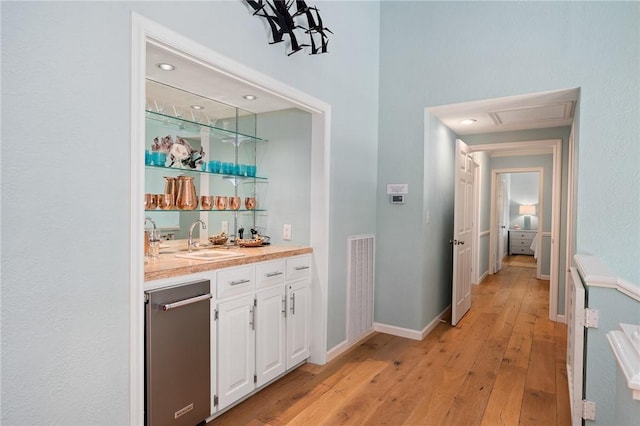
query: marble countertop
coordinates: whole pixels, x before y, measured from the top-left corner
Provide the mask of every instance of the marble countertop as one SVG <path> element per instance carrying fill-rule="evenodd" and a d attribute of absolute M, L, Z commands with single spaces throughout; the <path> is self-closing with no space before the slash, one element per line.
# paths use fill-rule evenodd
<path fill-rule="evenodd" d="M 158 258 L 154 259 L 147 259 L 144 269 L 144 278 L 145 282 L 158 279 L 175 277 L 188 274 L 225 268 L 305 254 L 312 253 L 312 248 L 307 246 L 268 245 L 254 248 L 247 248 L 233 247 L 226 249 L 213 248 L 208 250 L 227 250 L 245 254 L 239 257 L 210 261 L 194 260 L 176 257 L 177 251 L 172 249 L 165 253 L 161 252 Z"/>

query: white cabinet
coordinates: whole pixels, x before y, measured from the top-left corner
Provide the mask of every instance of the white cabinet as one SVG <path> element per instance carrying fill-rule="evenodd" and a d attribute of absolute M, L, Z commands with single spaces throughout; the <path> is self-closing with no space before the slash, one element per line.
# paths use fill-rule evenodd
<path fill-rule="evenodd" d="M 309 347 L 310 341 L 310 299 L 311 258 L 310 254 L 292 257 L 286 259 L 286 267 L 287 323 L 287 338 L 286 343 L 287 369 L 292 368 L 309 357 L 310 353 Z"/>
<path fill-rule="evenodd" d="M 211 410 L 214 415 L 282 375 L 288 370 L 302 363 L 309 357 L 310 327 L 310 274 L 311 256 L 303 255 L 280 260 L 264 262 L 221 270 L 217 274 L 217 310 L 213 312 L 215 334 L 217 333 L 217 357 L 212 359 L 212 382 L 217 379 L 217 388 L 211 388 L 216 393 Z"/>
<path fill-rule="evenodd" d="M 218 382 L 218 410 L 222 409 L 254 390 L 255 354 L 255 340 L 254 293 L 224 302 L 218 303 L 218 317 L 217 321 L 218 335 L 218 356 L 217 360 Z"/>
<path fill-rule="evenodd" d="M 260 387 L 277 377 L 285 372 L 286 364 L 285 354 L 286 328 L 285 315 L 286 311 L 285 300 L 285 289 L 283 285 L 278 285 L 270 289 L 257 292 L 256 297 L 257 304 L 256 311 L 256 386 Z"/>
<path fill-rule="evenodd" d="M 287 358 L 286 363 L 286 368 L 290 369 L 308 358 L 310 354 L 309 347 L 310 338 L 309 337 L 309 296 L 310 292 L 309 287 L 309 280 L 305 279 L 287 285 L 287 302 L 288 300 L 286 328 L 287 332 L 286 343 L 287 348 L 286 353 Z"/>

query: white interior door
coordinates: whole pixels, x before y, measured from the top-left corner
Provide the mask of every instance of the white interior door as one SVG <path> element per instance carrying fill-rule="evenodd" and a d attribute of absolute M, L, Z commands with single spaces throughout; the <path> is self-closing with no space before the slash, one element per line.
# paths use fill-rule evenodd
<path fill-rule="evenodd" d="M 473 201 L 473 160 L 469 152 L 468 146 L 462 140 L 456 140 L 455 175 L 454 227 L 454 233 L 452 241 L 453 247 L 452 317 L 452 325 L 456 325 L 464 315 L 471 308 L 471 273 L 472 249 Z"/>
<path fill-rule="evenodd" d="M 497 252 L 495 258 L 495 272 L 502 270 L 502 260 L 506 253 L 506 249 L 508 236 L 509 208 L 509 190 L 506 178 L 504 174 L 498 174 L 496 184 L 496 217 L 497 221 L 496 226 L 498 231 L 497 234 Z"/>

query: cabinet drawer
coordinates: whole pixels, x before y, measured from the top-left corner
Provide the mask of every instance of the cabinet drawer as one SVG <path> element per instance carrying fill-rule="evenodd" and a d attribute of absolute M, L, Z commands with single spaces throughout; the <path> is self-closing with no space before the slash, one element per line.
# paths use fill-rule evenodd
<path fill-rule="evenodd" d="M 254 289 L 255 279 L 255 267 L 251 265 L 249 266 L 245 266 L 223 270 L 218 273 L 217 288 L 217 295 L 218 299 L 239 295 Z"/>
<path fill-rule="evenodd" d="M 533 240 L 531 239 L 515 239 L 511 240 L 511 246 L 515 248 L 520 246 L 527 247 L 527 248 L 531 246 Z"/>
<path fill-rule="evenodd" d="M 532 255 L 534 254 L 532 250 L 527 245 L 526 247 L 522 246 L 513 246 L 515 247 L 511 247 L 510 252 L 511 254 L 515 254 Z"/>
<path fill-rule="evenodd" d="M 521 232 L 515 231 L 517 232 L 511 231 L 510 234 L 510 238 L 513 239 L 527 239 L 531 240 L 535 237 L 536 233 Z"/>
<path fill-rule="evenodd" d="M 311 255 L 303 255 L 286 259 L 286 280 L 289 281 L 301 279 L 310 277 L 311 273 Z"/>
<path fill-rule="evenodd" d="M 278 284 L 284 283 L 285 275 L 285 260 L 277 260 L 256 264 L 256 288 L 262 288 Z"/>

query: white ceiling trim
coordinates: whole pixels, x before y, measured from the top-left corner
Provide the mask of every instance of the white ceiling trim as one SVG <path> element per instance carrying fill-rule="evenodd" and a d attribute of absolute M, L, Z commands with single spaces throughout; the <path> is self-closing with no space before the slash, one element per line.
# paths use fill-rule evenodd
<path fill-rule="evenodd" d="M 499 157 L 523 156 L 534 155 L 551 155 L 553 152 L 552 148 L 543 148 L 539 149 L 525 149 L 514 151 L 502 151 L 494 152 L 490 153 L 490 157 L 494 158 Z"/>

